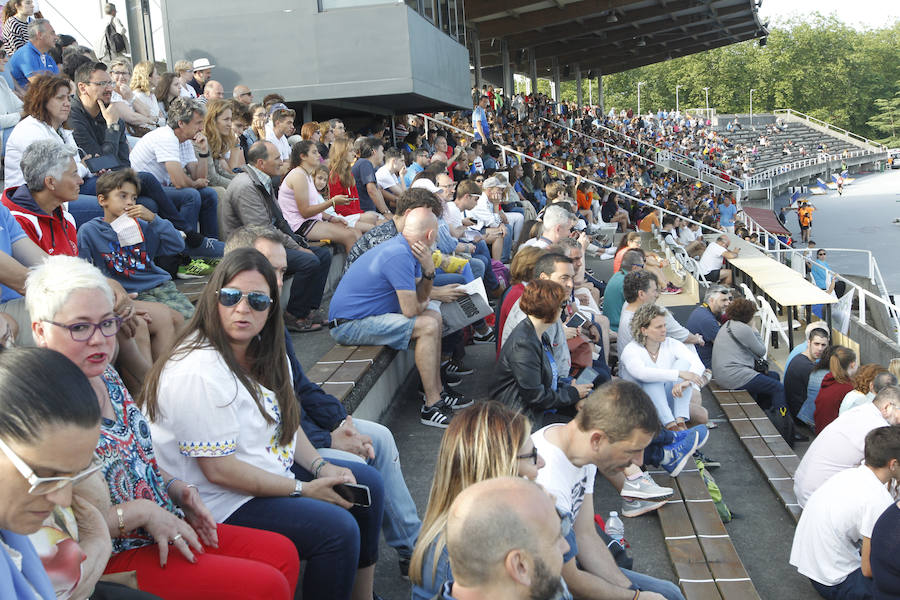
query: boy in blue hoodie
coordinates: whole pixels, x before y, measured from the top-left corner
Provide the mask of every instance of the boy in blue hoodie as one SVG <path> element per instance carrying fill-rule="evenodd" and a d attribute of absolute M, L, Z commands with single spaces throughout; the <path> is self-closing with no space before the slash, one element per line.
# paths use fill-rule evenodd
<path fill-rule="evenodd" d="M 153 262 L 154 257 L 160 255 L 176 255 L 184 249 L 184 241 L 180 232 L 168 221 L 156 215 L 146 207 L 135 202 L 141 188 L 139 180 L 133 169 L 122 169 L 105 173 L 97 181 L 97 198 L 105 216 L 92 219 L 79 228 L 77 237 L 79 257 L 89 261 L 103 271 L 106 276 L 119 282 L 128 293 L 137 293 L 137 300 L 163 303 L 178 312 L 186 319 L 190 319 L 194 309 L 188 298 L 177 289 L 169 274 Z M 136 221 L 143 240 L 123 246 L 119 234 L 111 224 L 124 214 Z"/>

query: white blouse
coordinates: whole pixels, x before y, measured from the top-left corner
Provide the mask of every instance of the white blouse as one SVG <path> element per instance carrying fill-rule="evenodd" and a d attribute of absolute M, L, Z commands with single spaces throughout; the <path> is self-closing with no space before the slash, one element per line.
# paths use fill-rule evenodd
<path fill-rule="evenodd" d="M 689 371 L 699 376 L 703 375 L 705 368 L 697 354 L 682 343 L 672 338 L 667 337 L 661 345 L 655 363 L 646 348 L 635 341 L 629 342 L 621 353 L 620 358 L 627 371 L 627 379 L 639 383 L 664 382 L 675 382 L 679 380 L 679 370 L 675 366 L 676 361 L 680 359 L 686 361 L 690 364 Z M 692 384 L 695 388 L 699 389 L 696 385 Z"/>

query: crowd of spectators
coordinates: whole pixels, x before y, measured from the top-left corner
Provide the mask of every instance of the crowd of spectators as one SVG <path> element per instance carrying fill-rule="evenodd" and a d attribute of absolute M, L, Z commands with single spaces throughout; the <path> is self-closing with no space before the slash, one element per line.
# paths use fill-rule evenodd
<path fill-rule="evenodd" d="M 866 466 L 853 485 L 872 490 L 862 524 L 862 579 L 850 572 L 846 586 L 859 586 L 886 564 L 884 547 L 871 545 L 885 497 L 872 482 L 893 479 L 900 452 L 892 434 L 861 432 L 893 423 L 899 389 L 876 364 L 862 367 L 851 349 L 829 345 L 817 328 L 784 377 L 754 368 L 766 349 L 752 327 L 748 300 L 734 298 L 725 264 L 737 209 L 727 193 L 656 169 L 649 160 L 654 145 L 684 152 L 723 168 L 732 149 L 700 120 L 672 113 L 600 115 L 538 96 L 504 99 L 490 88 L 475 98 L 473 112 L 441 116 L 475 135 L 473 141 L 407 117 L 393 143 L 383 121 L 353 132 L 339 120 L 296 124 L 297 115 L 277 93 L 256 101 L 250 88 L 237 84 L 228 100 L 208 58 L 177 62 L 172 73 L 150 62 L 131 65 L 115 34 L 120 29 L 112 5 L 100 55 L 66 41 L 24 0 L 8 3 L 3 29 L 12 83 L 0 86 L 6 182 L 0 209 L 0 342 L 24 348 L 0 352 L 0 499 L 13 508 L 0 514 L 0 596 L 170 598 L 228 597 L 292 598 L 298 586 L 308 598 L 372 599 L 381 534 L 414 584 L 414 598 L 452 597 L 466 589 L 511 589 L 521 597 L 684 599 L 676 584 L 633 571 L 622 544 L 595 527 L 593 489 L 598 472 L 619 492 L 624 517 L 642 516 L 663 506 L 674 490 L 658 485 L 644 467 L 660 467 L 675 478 L 693 458 L 713 468 L 719 463 L 700 451 L 711 434 L 700 391 L 713 378 L 822 431 L 853 436 L 854 455 L 818 461 L 833 471 L 850 471 L 862 448 Z M 412 348 L 420 386 L 419 423 L 445 429 L 425 518 L 421 523 L 401 471 L 396 442 L 387 427 L 349 416 L 340 402 L 304 376 L 289 335 L 324 329 L 340 344 Z M 659 230 L 668 245 L 697 257 L 711 285 L 685 327 L 656 302 L 660 294 L 680 294 L 682 283 L 665 258 L 641 247 L 641 233 Z M 495 344 L 491 401 L 476 403 L 454 389 L 473 370 L 465 360 L 467 343 Z M 447 328 L 441 306 L 465 299 L 464 285 L 483 290 L 496 309 L 461 329 Z M 841 587 L 843 567 L 808 569 L 806 554 L 795 564 L 820 587 Z M 585 267 L 586 255 L 612 260 L 614 275 L 607 284 Z M 199 275 L 209 279 L 193 305 L 174 282 Z M 681 216 L 723 231 L 709 245 Z M 573 139 L 544 118 L 592 135 Z M 815 488 L 826 479 L 814 463 L 805 468 Z M 797 535 L 812 538 L 822 527 L 802 523 Z M 336 284 L 326 315 L 323 305 L 329 276 Z M 68 560 L 62 567 L 53 558 L 69 542 Z M 811 507 L 821 492 L 805 488 Z M 656 206 L 674 212 L 659 220 Z M 614 248 L 611 227 L 623 234 Z M 847 511 L 863 512 L 847 497 Z"/>

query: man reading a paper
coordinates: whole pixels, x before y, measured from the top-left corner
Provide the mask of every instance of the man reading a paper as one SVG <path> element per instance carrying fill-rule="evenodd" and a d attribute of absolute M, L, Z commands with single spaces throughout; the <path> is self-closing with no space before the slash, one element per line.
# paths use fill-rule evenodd
<path fill-rule="evenodd" d="M 436 272 L 431 251 L 437 240 L 438 220 L 427 207 L 414 208 L 407 214 L 399 235 L 367 251 L 354 262 L 341 279 L 330 304 L 329 321 L 332 337 L 339 343 L 346 345 L 386 345 L 399 350 L 406 350 L 412 340 L 416 340 L 415 361 L 424 389 L 424 402 L 419 420 L 425 425 L 446 428 L 452 416 L 452 410 L 470 405 L 472 400 L 441 390 L 440 360 L 442 320 L 440 313 L 428 307 L 434 291 L 432 284 Z"/>

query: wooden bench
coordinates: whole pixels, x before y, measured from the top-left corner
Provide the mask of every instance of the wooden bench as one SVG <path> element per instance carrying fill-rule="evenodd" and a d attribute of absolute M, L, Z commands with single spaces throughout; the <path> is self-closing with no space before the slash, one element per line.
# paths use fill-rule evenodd
<path fill-rule="evenodd" d="M 673 488 L 674 494 L 658 512 L 669 556 L 684 594 L 687 600 L 752 600 L 760 598 L 735 549 L 728 533 L 720 518 L 706 485 L 697 469 L 686 469 L 676 478 L 668 477 L 664 471 L 652 472 L 659 484 Z"/>
<path fill-rule="evenodd" d="M 313 367 L 306 371 L 307 378 L 341 401 L 348 413 L 352 414 L 398 352 L 386 346 L 348 346 L 336 345 L 323 356 Z"/>
<path fill-rule="evenodd" d="M 742 444 L 767 480 L 775 493 L 796 522 L 802 512 L 793 489 L 795 472 L 801 460 L 784 440 L 775 427 L 749 393 L 743 390 L 725 390 L 712 381 L 709 387 L 740 440 Z"/>

